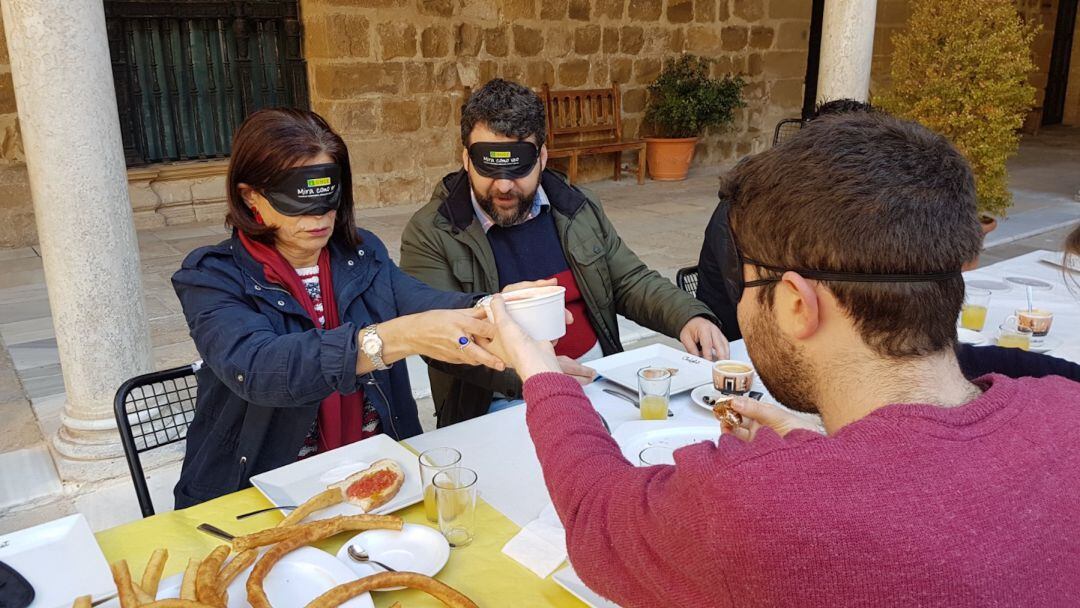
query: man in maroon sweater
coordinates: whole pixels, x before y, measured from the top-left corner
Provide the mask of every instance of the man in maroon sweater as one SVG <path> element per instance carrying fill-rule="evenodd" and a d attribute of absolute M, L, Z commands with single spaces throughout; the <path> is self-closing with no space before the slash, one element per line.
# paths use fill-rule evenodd
<path fill-rule="evenodd" d="M 495 302 L 498 341 L 491 346 L 526 380 L 527 420 L 551 497 L 566 528 L 569 556 L 580 577 L 594 590 L 624 606 L 1074 606 L 1080 604 L 1080 395 L 1078 384 L 1056 377 L 1011 379 L 993 374 L 968 382 L 954 357 L 955 323 L 965 292 L 959 267 L 981 247 L 973 179 L 967 163 L 945 139 L 915 124 L 883 115 L 852 115 L 816 120 L 794 138 L 741 164 L 726 177 L 721 193 L 731 236 L 725 278 L 753 363 L 772 395 L 791 408 L 821 414 L 827 434 L 820 434 L 780 408 L 748 400 L 736 403 L 745 421 L 715 445 L 704 443 L 677 450 L 674 466 L 635 467 L 624 459 L 574 380 L 560 375 L 550 347 L 530 341 Z"/>

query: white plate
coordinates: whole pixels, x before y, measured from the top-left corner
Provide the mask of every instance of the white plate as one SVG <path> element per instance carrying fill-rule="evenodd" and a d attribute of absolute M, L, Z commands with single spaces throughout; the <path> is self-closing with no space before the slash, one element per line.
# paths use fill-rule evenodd
<path fill-rule="evenodd" d="M 958 340 L 963 343 L 975 346 L 986 344 L 989 340 L 980 333 L 966 328 L 959 327 L 957 328 Z"/>
<path fill-rule="evenodd" d="M 1062 338 L 1052 337 L 1045 337 L 1040 345 L 1032 343 L 1029 349 L 1032 352 L 1041 353 L 1045 353 L 1061 347 L 1063 343 Z"/>
<path fill-rule="evenodd" d="M 694 389 L 691 393 L 691 399 L 694 404 L 712 412 L 713 406 L 705 403 L 703 398 L 707 396 L 714 399 L 724 396 L 721 392 L 715 389 L 714 385 L 710 382 L 702 385 Z"/>
<path fill-rule="evenodd" d="M 110 569 L 85 518 L 80 513 L 33 527 L 0 536 L 0 559 L 24 577 L 35 590 L 35 598 L 30 608 L 52 608 L 71 605 L 76 597 L 88 594 L 99 596 L 115 592 Z"/>
<path fill-rule="evenodd" d="M 973 278 L 971 279 L 965 279 L 966 285 L 972 287 L 983 289 L 986 289 L 992 292 L 1008 292 L 1012 290 L 1012 287 L 1007 283 L 1000 281 L 988 279 Z"/>
<path fill-rule="evenodd" d="M 416 572 L 433 577 L 444 567 L 450 557 L 450 545 L 439 531 L 425 525 L 406 523 L 401 531 L 385 530 L 370 530 L 362 532 L 345 543 L 337 554 L 337 558 L 354 572 L 355 577 L 360 578 L 384 571 L 376 565 L 353 561 L 348 555 L 347 551 L 350 546 L 355 546 L 366 551 L 369 557 L 400 571 Z M 383 589 L 387 591 L 401 589 L 405 587 Z"/>
<path fill-rule="evenodd" d="M 687 391 L 712 380 L 712 362 L 662 344 L 655 344 L 606 357 L 588 364 L 606 379 L 632 390 L 636 393 L 638 389 L 637 373 L 642 368 L 651 366 L 678 369 L 679 371 L 671 378 L 671 395 Z"/>
<path fill-rule="evenodd" d="M 264 590 L 272 606 L 291 607 L 305 606 L 311 601 L 335 586 L 350 582 L 357 578 L 350 569 L 328 553 L 312 547 L 301 547 L 284 556 L 271 570 L 264 582 Z M 248 608 L 246 583 L 254 564 L 235 578 L 228 588 L 228 608 Z M 161 580 L 156 600 L 178 598 L 183 572 Z M 375 608 L 370 593 L 365 593 L 341 605 L 348 608 Z M 118 608 L 118 601 L 114 599 L 102 605 L 101 608 Z M 260 551 L 265 554 L 266 547 Z"/>
<path fill-rule="evenodd" d="M 593 608 L 620 608 L 618 605 L 600 596 L 587 587 L 580 579 L 571 566 L 568 566 L 551 575 L 553 580 L 569 592 L 587 605 Z"/>
<path fill-rule="evenodd" d="M 719 421 L 713 425 L 675 426 L 676 423 L 663 421 L 631 421 L 623 424 L 616 429 L 612 436 L 619 445 L 624 456 L 633 464 L 638 465 L 640 452 L 647 447 L 656 446 L 663 446 L 676 449 L 706 441 L 716 444 L 722 432 Z"/>
<path fill-rule="evenodd" d="M 366 468 L 373 462 L 382 458 L 392 458 L 404 470 L 405 479 L 397 495 L 388 503 L 372 511 L 377 514 L 390 513 L 419 502 L 422 498 L 417 456 L 386 435 L 380 434 L 367 439 L 266 472 L 251 478 L 251 482 L 276 506 L 298 505 L 324 490 L 330 485 L 344 479 L 351 474 Z M 353 515 L 363 513 L 358 507 L 348 504 L 341 504 L 312 514 L 314 518 L 323 519 L 338 515 Z"/>

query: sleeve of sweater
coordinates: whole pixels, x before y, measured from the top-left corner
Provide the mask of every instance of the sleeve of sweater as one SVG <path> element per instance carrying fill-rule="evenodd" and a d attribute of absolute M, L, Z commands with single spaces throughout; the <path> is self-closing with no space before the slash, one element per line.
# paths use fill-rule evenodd
<path fill-rule="evenodd" d="M 577 381 L 558 373 L 544 373 L 530 378 L 523 386 L 528 409 L 526 418 L 552 501 L 566 529 L 568 553 L 576 572 L 591 589 L 623 606 L 658 606 L 667 604 L 672 597 L 664 591 L 675 587 L 700 600 L 696 605 L 726 605 L 714 585 L 716 557 L 708 540 L 715 534 L 701 505 L 701 485 L 690 467 L 659 466 L 639 468 L 626 461 L 614 440 L 609 436 Z M 688 543 L 686 539 L 707 539 L 699 543 Z"/>
<path fill-rule="evenodd" d="M 1055 375 L 1080 382 L 1080 365 L 1069 361 L 1043 354 L 1034 353 L 1014 348 L 1004 348 L 996 346 L 985 346 L 977 347 L 965 344 L 959 344 L 956 350 L 961 369 L 965 376 L 970 379 L 977 378 L 990 373 L 995 373 L 1014 378 L 1027 377 L 1041 377 Z"/>

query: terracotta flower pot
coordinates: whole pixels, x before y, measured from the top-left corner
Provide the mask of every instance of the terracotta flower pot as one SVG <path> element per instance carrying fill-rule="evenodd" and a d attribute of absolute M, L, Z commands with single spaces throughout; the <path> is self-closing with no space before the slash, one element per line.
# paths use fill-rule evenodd
<path fill-rule="evenodd" d="M 645 138 L 646 144 L 647 167 L 651 178 L 660 181 L 680 181 L 686 178 L 694 153 L 698 138 Z"/>

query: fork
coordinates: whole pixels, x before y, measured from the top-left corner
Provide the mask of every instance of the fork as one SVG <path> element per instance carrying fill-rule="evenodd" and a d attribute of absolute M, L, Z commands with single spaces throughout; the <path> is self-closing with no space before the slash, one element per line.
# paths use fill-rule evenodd
<path fill-rule="evenodd" d="M 347 553 L 352 560 L 361 563 L 372 563 L 377 565 L 390 572 L 398 572 L 394 568 L 390 567 L 385 564 L 370 558 L 366 551 L 362 549 L 356 549 L 355 545 L 350 545 L 347 550 Z"/>

